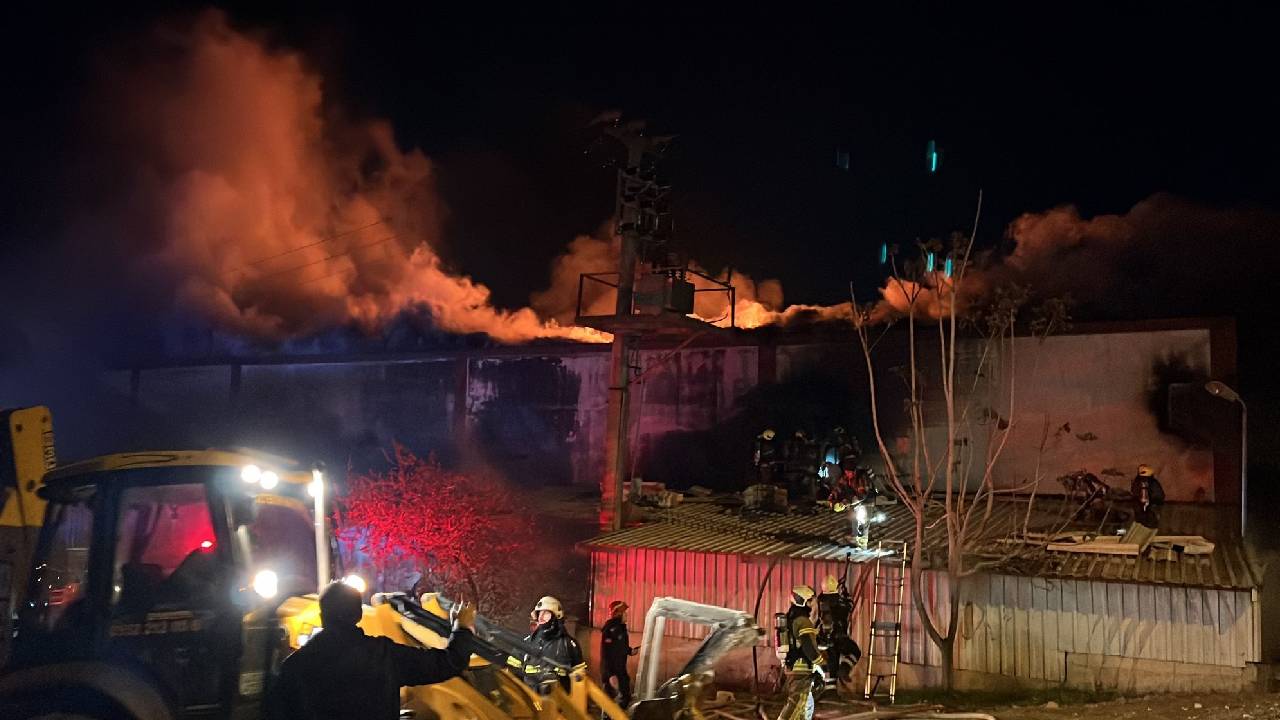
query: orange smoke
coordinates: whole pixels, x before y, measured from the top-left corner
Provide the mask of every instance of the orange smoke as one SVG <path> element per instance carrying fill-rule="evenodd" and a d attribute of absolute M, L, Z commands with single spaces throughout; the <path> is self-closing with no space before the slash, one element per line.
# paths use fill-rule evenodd
<path fill-rule="evenodd" d="M 616 271 L 619 246 L 609 223 L 594 235 L 576 238 L 552 264 L 549 289 L 533 294 L 530 307 L 511 311 L 493 307 L 489 288 L 445 266 L 437 250 L 447 212 L 436 191 L 434 163 L 419 150 L 401 150 L 387 122 L 348 120 L 326 99 L 324 83 L 297 53 L 276 48 L 230 27 L 224 14 L 209 10 L 184 27 L 166 27 L 155 39 L 162 51 L 152 62 L 132 62 L 111 83 L 105 116 L 132 168 L 142 168 L 130 186 L 129 208 L 159 238 L 137 265 L 158 286 L 170 287 L 177 308 L 201 314 L 224 329 L 253 338 L 284 340 L 350 324 L 373 333 L 407 311 L 427 316 L 434 326 L 454 333 L 485 333 L 502 343 L 551 338 L 607 343 L 609 335 L 573 325 L 581 273 Z M 804 322 L 853 320 L 851 305 L 785 305 L 780 283 L 734 275 L 736 326 L 746 328 Z M 696 295 L 695 316 L 720 326 L 731 322 L 727 295 L 706 291 Z M 588 282 L 583 291 L 583 314 L 611 314 L 615 302 L 612 289 Z M 907 294 L 890 284 L 871 317 L 882 320 L 907 311 Z M 946 307 L 927 287 L 916 298 L 916 310 L 935 314 Z"/>
<path fill-rule="evenodd" d="M 830 306 L 784 305 L 781 283 L 772 279 L 760 281 L 736 273 L 729 279 L 727 271 L 711 274 L 696 263 L 689 263 L 692 268 L 723 281 L 730 279 L 736 290 L 735 315 L 731 319 L 728 294 L 715 291 L 717 285 L 700 278 L 689 276 L 696 289 L 710 291 L 696 293 L 693 316 L 718 326 L 728 327 L 732 319 L 739 328 L 753 328 L 769 325 L 784 325 L 801 321 L 852 320 L 849 303 Z M 542 316 L 563 324 L 572 323 L 577 305 L 579 276 L 583 273 L 607 273 L 617 271 L 621 244 L 616 237 L 608 238 L 613 224 L 607 222 L 596 235 L 577 237 L 552 264 L 550 288 L 532 295 L 532 307 Z M 607 315 L 614 313 L 616 297 L 614 290 L 605 285 L 588 281 L 583 284 L 583 315 Z"/>
<path fill-rule="evenodd" d="M 233 30 L 222 13 L 209 10 L 185 28 L 165 28 L 158 39 L 165 46 L 164 60 L 129 68 L 113 89 L 113 120 L 136 163 L 145 166 L 137 200 L 163 240 L 141 264 L 145 271 L 173 282 L 178 307 L 198 312 L 229 330 L 258 338 L 283 338 L 352 323 L 371 333 L 406 310 L 426 313 L 439 328 L 460 333 L 483 332 L 504 343 L 546 337 L 606 342 L 601 332 L 542 321 L 532 309 L 509 311 L 494 308 L 487 287 L 444 267 L 437 252 L 445 210 L 436 194 L 433 163 L 419 151 L 399 150 L 386 122 L 346 122 L 325 103 L 323 84 L 296 53 L 268 48 L 263 42 Z"/>

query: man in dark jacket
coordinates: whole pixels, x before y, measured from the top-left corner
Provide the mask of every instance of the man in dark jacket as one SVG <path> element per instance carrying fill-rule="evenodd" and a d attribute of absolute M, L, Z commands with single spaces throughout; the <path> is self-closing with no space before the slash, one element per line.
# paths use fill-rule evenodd
<path fill-rule="evenodd" d="M 625 615 L 628 605 L 621 600 L 614 600 L 610 605 L 611 616 L 602 629 L 601 650 L 603 687 L 610 697 L 618 699 L 624 709 L 631 704 L 631 683 L 627 666 L 628 658 L 638 652 L 638 648 L 632 648 L 629 644 L 629 632 L 625 622 Z M 617 678 L 617 687 L 616 691 L 610 682 L 611 678 Z"/>
<path fill-rule="evenodd" d="M 539 648 L 541 657 L 572 668 L 582 664 L 582 653 L 579 645 L 563 626 L 564 613 L 561 603 L 555 597 L 545 596 L 539 600 L 531 614 L 531 618 L 536 624 L 535 630 L 524 639 Z M 550 678 L 545 677 L 541 667 L 530 662 L 535 658 L 525 657 L 523 664 L 523 675 L 525 683 L 540 691 Z M 567 669 L 557 667 L 554 672 L 558 681 L 566 692 L 570 690 L 570 679 Z"/>
<path fill-rule="evenodd" d="M 396 720 L 400 714 L 400 687 L 442 682 L 457 676 L 467 668 L 472 651 L 475 608 L 461 603 L 452 611 L 453 629 L 446 650 L 412 648 L 383 637 L 369 637 L 357 626 L 362 614 L 361 596 L 356 590 L 342 583 L 332 583 L 320 596 L 320 608 L 323 630 L 284 661 L 279 680 L 276 715 L 291 720 Z"/>

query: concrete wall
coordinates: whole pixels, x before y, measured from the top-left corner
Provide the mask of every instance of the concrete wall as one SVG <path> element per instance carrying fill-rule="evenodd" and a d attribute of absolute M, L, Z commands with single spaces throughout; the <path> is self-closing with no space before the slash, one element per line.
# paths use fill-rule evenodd
<path fill-rule="evenodd" d="M 97 443 L 71 436 L 81 454 L 156 445 L 247 445 L 301 457 L 320 457 L 336 468 L 376 466 L 393 440 L 462 467 L 489 467 L 536 484 L 594 486 L 603 473 L 608 354 L 603 347 L 533 346 L 426 356 L 336 362 L 323 359 L 115 371 L 105 378 L 114 401 L 129 410 Z M 1172 500 L 1216 499 L 1215 481 L 1234 483 L 1234 417 L 1210 417 L 1231 410 L 1224 402 L 1177 403 L 1170 382 L 1193 388 L 1221 373 L 1222 340 L 1205 326 L 1071 335 L 1017 343 L 1015 429 L 996 473 L 1001 483 L 1015 483 L 1039 471 L 1050 480 L 1083 467 L 1114 483 L 1127 484 L 1139 462 L 1154 464 Z M 698 484 L 724 489 L 739 489 L 748 475 L 752 438 L 767 425 L 785 433 L 801 428 L 820 433 L 842 424 L 860 436 L 865 449 L 871 449 L 865 366 L 853 338 L 835 342 L 735 344 L 639 352 L 640 379 L 632 393 L 634 463 L 638 476 L 680 487 Z M 878 349 L 882 419 L 887 427 L 902 427 L 900 387 L 888 369 L 905 359 L 900 336 L 889 334 Z M 980 452 L 984 428 L 973 427 L 971 448 Z M 1217 499 L 1235 500 L 1231 490 Z"/>
<path fill-rule="evenodd" d="M 1030 481 L 1039 467 L 1049 480 L 1078 469 L 1086 469 L 1111 484 L 1127 488 L 1140 462 L 1152 465 L 1170 501 L 1214 500 L 1214 459 L 1210 444 L 1171 432 L 1168 425 L 1169 399 L 1164 389 L 1168 382 L 1210 379 L 1210 332 L 1206 329 L 1155 332 L 1133 332 L 1049 337 L 1044 340 L 1022 339 L 1013 342 L 1013 361 L 999 369 L 1000 386 L 988 396 L 975 398 L 974 407 L 989 401 L 1003 418 L 1012 419 L 1012 431 L 993 474 L 998 485 L 1012 488 Z M 966 434 L 977 457 L 985 457 L 990 423 L 973 422 Z M 945 425 L 933 430 L 945 444 Z M 971 347 L 968 354 L 975 355 L 980 349 Z"/>

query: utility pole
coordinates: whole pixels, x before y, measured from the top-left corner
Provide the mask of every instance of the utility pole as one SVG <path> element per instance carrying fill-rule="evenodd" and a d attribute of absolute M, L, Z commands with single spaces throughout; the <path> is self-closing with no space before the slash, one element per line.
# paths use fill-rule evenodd
<path fill-rule="evenodd" d="M 615 311 L 616 319 L 633 315 L 634 288 L 639 254 L 657 242 L 665 241 L 664 216 L 669 188 L 658 181 L 656 165 L 671 136 L 645 136 L 643 122 L 632 122 L 607 128 L 605 132 L 620 142 L 626 148 L 626 160 L 618 170 L 616 195 L 617 229 L 621 242 Z M 611 350 L 610 383 L 607 411 L 605 472 L 602 482 L 602 501 L 601 524 L 611 529 L 621 529 L 624 519 L 623 490 L 630 478 L 631 462 L 629 448 L 630 418 L 629 390 L 634 352 L 639 337 L 636 332 L 621 324 L 615 331 Z"/>
<path fill-rule="evenodd" d="M 620 123 L 615 116 L 613 124 L 603 131 L 625 148 L 625 159 L 617 162 L 616 209 L 620 252 L 616 283 L 605 279 L 615 273 L 584 273 L 580 277 L 576 323 L 613 334 L 607 412 L 605 466 L 601 481 L 600 525 L 604 529 L 621 529 L 625 520 L 624 488 L 631 479 L 632 453 L 629 444 L 631 429 L 630 387 L 637 379 L 636 355 L 641 337 L 663 335 L 690 338 L 715 328 L 693 315 L 695 292 L 724 292 L 729 299 L 731 320 L 735 295 L 732 284 L 706 275 L 677 262 L 666 252 L 671 233 L 670 188 L 658 174 L 658 165 L 673 136 L 646 135 L 644 122 Z M 587 283 L 602 283 L 617 290 L 614 314 L 606 316 L 583 316 L 583 293 Z M 698 290 L 688 277 L 697 275 L 707 287 Z"/>

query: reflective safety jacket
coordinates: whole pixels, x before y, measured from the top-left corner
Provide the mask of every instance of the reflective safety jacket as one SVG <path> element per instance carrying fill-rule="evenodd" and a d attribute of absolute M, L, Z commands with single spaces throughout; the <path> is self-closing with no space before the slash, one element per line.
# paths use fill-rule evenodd
<path fill-rule="evenodd" d="M 784 660 L 787 670 L 795 672 L 807 672 L 813 670 L 821 655 L 817 645 L 817 636 L 818 632 L 809 616 L 809 608 L 801 606 L 793 606 L 787 614 L 789 648 Z"/>
<path fill-rule="evenodd" d="M 536 628 L 525 640 L 532 643 L 540 649 L 542 658 L 555 661 L 571 667 L 583 664 L 582 654 L 579 644 L 566 632 L 560 619 L 553 617 L 550 621 Z M 537 689 L 544 680 L 542 667 L 531 663 L 532 658 L 526 657 L 523 662 L 522 673 L 525 683 Z M 570 688 L 569 672 L 561 668 L 556 668 L 555 673 L 561 685 L 567 692 Z"/>

